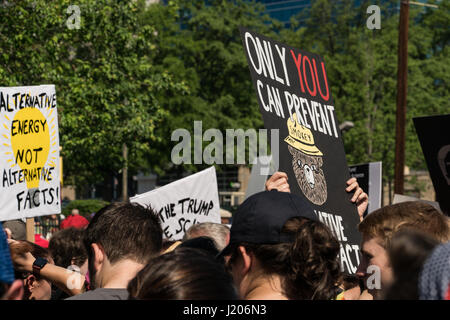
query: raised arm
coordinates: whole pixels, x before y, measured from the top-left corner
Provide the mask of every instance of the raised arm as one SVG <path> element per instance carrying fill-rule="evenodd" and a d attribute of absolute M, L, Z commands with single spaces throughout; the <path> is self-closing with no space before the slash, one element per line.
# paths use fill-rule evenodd
<path fill-rule="evenodd" d="M 39 276 L 52 283 L 65 292 L 70 295 L 76 295 L 85 292 L 85 277 L 77 272 L 57 266 L 51 263 L 47 263 L 40 271 Z M 14 254 L 11 256 L 14 267 L 17 271 L 33 273 L 33 264 L 36 259 L 30 252 L 23 254 Z"/>

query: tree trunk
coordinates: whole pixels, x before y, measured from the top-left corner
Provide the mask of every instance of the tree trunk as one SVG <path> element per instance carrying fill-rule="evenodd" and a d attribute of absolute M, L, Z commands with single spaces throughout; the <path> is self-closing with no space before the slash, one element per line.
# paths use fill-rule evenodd
<path fill-rule="evenodd" d="M 128 201 L 128 170 L 127 166 L 128 158 L 128 150 L 126 145 L 124 142 L 123 146 L 123 150 L 124 165 L 122 175 L 122 198 L 124 202 Z"/>

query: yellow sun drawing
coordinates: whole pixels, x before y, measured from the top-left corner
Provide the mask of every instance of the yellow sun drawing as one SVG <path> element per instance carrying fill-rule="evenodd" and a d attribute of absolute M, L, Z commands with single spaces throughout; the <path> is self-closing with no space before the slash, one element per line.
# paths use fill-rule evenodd
<path fill-rule="evenodd" d="M 11 168 L 18 166 L 23 170 L 31 171 L 34 169 L 48 167 L 56 167 L 55 161 L 51 161 L 57 159 L 54 154 L 58 152 L 57 137 L 57 120 L 53 114 L 54 110 L 46 105 L 42 112 L 38 108 L 30 107 L 23 108 L 16 112 L 12 120 L 6 115 L 3 117 L 8 121 L 2 125 L 6 131 L 2 133 L 2 144 L 10 149 L 4 153 L 8 157 L 7 162 Z M 38 188 L 40 179 L 31 179 L 30 181 L 26 180 L 27 189 Z M 47 175 L 44 180 L 48 182 Z"/>

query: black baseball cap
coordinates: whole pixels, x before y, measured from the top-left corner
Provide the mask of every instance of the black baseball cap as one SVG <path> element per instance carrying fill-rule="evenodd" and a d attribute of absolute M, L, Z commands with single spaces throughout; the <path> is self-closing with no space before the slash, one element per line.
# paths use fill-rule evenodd
<path fill-rule="evenodd" d="M 297 217 L 305 218 L 316 221 L 319 221 L 311 206 L 303 197 L 287 192 L 279 192 L 275 189 L 268 191 L 264 191 L 253 195 L 244 201 L 238 208 L 233 217 L 233 221 L 230 232 L 230 241 L 220 254 L 220 256 L 228 255 L 235 244 L 244 242 L 256 244 L 275 244 L 289 242 L 293 242 L 293 236 L 286 233 L 281 232 L 284 225 L 290 218 Z"/>

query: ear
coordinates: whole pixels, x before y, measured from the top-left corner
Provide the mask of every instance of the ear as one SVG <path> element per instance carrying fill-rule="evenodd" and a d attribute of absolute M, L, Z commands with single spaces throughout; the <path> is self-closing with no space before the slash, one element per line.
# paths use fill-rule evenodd
<path fill-rule="evenodd" d="M 21 280 L 15 280 L 10 287 L 7 292 L 5 296 L 5 299 L 8 300 L 22 300 L 24 294 L 23 281 Z"/>
<path fill-rule="evenodd" d="M 247 252 L 244 246 L 239 246 L 238 249 L 242 258 L 243 264 L 242 270 L 243 274 L 247 274 L 251 268 L 253 260 L 253 255 L 249 254 L 249 252 Z"/>
<path fill-rule="evenodd" d="M 24 285 L 27 290 L 31 293 L 34 289 L 36 286 L 37 281 L 36 276 L 35 276 L 32 274 L 25 279 L 25 283 Z"/>
<path fill-rule="evenodd" d="M 96 272 L 100 270 L 102 267 L 105 260 L 105 255 L 104 250 L 102 246 L 96 243 L 92 243 L 91 246 L 94 253 L 94 258 L 93 265 Z"/>

